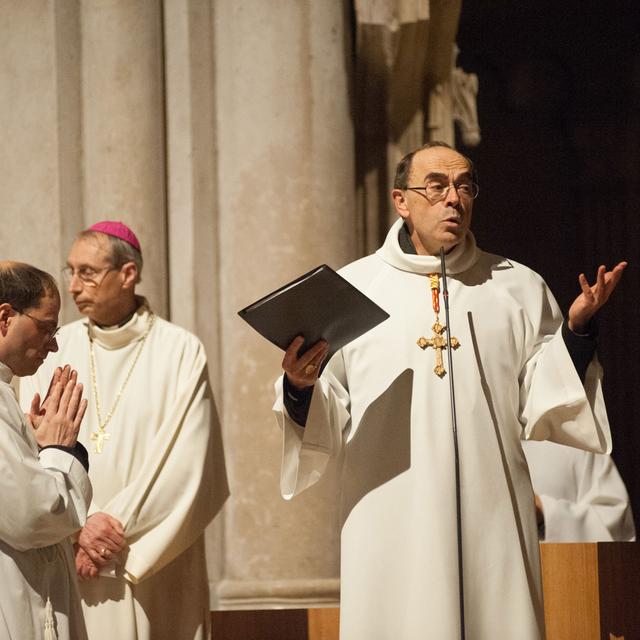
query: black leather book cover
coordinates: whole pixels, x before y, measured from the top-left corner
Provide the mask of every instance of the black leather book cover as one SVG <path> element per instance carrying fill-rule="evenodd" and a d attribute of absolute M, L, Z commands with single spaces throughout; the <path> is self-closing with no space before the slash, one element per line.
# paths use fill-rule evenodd
<path fill-rule="evenodd" d="M 303 334 L 305 341 L 299 355 L 322 338 L 330 344 L 330 352 L 324 363 L 339 349 L 389 317 L 386 312 L 327 265 L 321 265 L 239 311 L 239 315 L 258 332 L 284 351 L 296 336 Z"/>

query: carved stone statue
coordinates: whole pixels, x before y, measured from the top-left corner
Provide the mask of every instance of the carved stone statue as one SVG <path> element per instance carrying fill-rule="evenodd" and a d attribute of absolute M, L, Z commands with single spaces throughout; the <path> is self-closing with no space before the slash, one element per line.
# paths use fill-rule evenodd
<path fill-rule="evenodd" d="M 453 50 L 453 62 L 447 82 L 436 85 L 431 92 L 429 98 L 429 140 L 442 140 L 453 145 L 455 141 L 454 123 L 457 123 L 463 143 L 467 146 L 477 146 L 480 141 L 480 130 L 477 111 L 478 77 L 474 74 L 465 72 L 459 67 L 455 63 L 459 50 L 454 43 Z"/>

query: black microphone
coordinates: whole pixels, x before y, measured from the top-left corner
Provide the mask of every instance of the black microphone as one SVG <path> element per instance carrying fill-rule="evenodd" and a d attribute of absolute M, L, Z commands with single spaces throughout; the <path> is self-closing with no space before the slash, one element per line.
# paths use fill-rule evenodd
<path fill-rule="evenodd" d="M 449 309 L 449 299 L 447 283 L 444 247 L 440 247 L 440 253 L 442 284 L 442 292 L 445 311 L 446 338 L 449 375 L 449 384 L 451 407 L 455 481 L 458 565 L 459 604 L 460 620 L 460 633 L 461 640 L 465 640 L 464 585 L 463 572 L 462 527 L 460 480 L 460 468 L 455 397 L 452 345 L 451 340 L 452 333 L 450 324 Z"/>

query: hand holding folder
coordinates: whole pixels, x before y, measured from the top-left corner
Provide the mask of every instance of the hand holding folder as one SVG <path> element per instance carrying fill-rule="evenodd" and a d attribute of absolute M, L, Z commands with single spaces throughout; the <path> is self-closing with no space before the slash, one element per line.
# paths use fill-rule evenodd
<path fill-rule="evenodd" d="M 321 265 L 241 310 L 237 313 L 257 331 L 272 343 L 285 351 L 297 336 L 305 338 L 298 351 L 298 357 L 302 355 L 320 340 L 324 340 L 328 346 L 324 364 L 339 349 L 389 317 L 387 313 L 355 287 L 326 265 Z"/>

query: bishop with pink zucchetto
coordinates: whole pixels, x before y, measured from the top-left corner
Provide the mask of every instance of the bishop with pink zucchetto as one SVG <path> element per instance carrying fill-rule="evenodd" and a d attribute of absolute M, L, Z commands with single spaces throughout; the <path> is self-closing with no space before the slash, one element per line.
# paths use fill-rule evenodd
<path fill-rule="evenodd" d="M 87 231 L 99 232 L 122 240 L 128 243 L 132 246 L 139 252 L 141 252 L 141 247 L 137 237 L 133 231 L 128 226 L 121 222 L 111 221 L 102 221 L 92 225 Z"/>
<path fill-rule="evenodd" d="M 23 379 L 21 398 L 32 398 L 36 390 L 45 395 L 52 372 L 63 361 L 78 369 L 78 379 L 85 387 L 89 405 L 78 439 L 90 450 L 90 476 L 95 494 L 87 521 L 78 538 L 75 559 L 88 634 L 91 639 L 134 638 L 141 640 L 203 640 L 209 637 L 209 597 L 203 531 L 219 511 L 228 494 L 218 418 L 208 378 L 205 352 L 197 336 L 155 315 L 145 299 L 135 294 L 143 266 L 140 242 L 131 228 L 121 222 L 104 220 L 81 232 L 70 250 L 65 271 L 70 295 L 84 318 L 61 328 L 58 353 L 52 354 L 34 377 Z"/>

